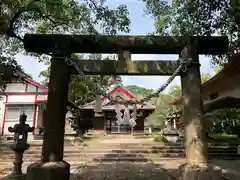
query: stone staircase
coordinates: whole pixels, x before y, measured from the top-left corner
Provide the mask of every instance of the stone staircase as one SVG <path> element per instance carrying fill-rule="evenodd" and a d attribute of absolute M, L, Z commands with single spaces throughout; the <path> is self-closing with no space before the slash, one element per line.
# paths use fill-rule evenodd
<path fill-rule="evenodd" d="M 110 142 L 106 143 L 99 143 L 96 145 L 91 144 L 93 143 L 78 145 L 66 144 L 64 148 L 64 160 L 68 162 L 73 162 L 77 161 L 82 163 L 92 161 L 96 162 L 127 161 L 142 162 L 153 161 L 157 162 L 163 159 L 185 157 L 185 149 L 183 143 L 169 144 L 163 144 L 150 142 L 140 143 L 127 143 L 129 142 L 121 143 L 116 139 Z M 209 146 L 208 153 L 209 159 L 239 160 L 240 156 L 237 152 L 237 146 Z M 24 162 L 34 162 L 40 160 L 41 156 L 41 141 L 38 143 L 31 144 L 31 148 L 24 153 Z M 13 152 L 6 145 L 2 146 L 1 144 L 0 154 L 1 152 L 0 161 L 0 165 L 8 162 L 12 162 L 14 157 Z"/>
<path fill-rule="evenodd" d="M 98 139 L 94 139 L 79 145 L 74 145 L 70 143 L 65 143 L 64 152 L 64 160 L 71 164 L 71 172 L 74 173 L 79 166 L 92 164 L 94 164 L 90 166 L 96 167 L 98 163 L 102 167 L 112 167 L 112 164 L 121 163 L 127 162 L 128 165 L 132 164 L 141 166 L 145 165 L 150 166 L 150 164 L 154 165 L 154 168 L 159 169 L 158 165 L 163 164 L 164 161 L 174 160 L 174 159 L 178 161 L 179 157 L 184 157 L 184 147 L 182 143 L 170 144 L 162 144 L 154 142 L 149 140 L 135 139 L 129 136 L 115 135 L 117 136 L 109 136 L 103 138 L 102 140 Z M 209 150 L 209 159 L 240 159 L 240 157 L 237 153 L 237 146 L 221 146 L 223 147 L 217 146 L 211 147 L 210 145 Z M 40 160 L 41 154 L 41 149 L 42 141 L 36 141 L 32 143 L 30 149 L 25 152 L 23 160 L 23 172 L 26 172 L 27 165 Z M 11 169 L 14 156 L 12 152 L 6 144 L 0 144 L 0 180 L 1 178 L 1 171 L 5 170 L 5 174 L 9 173 L 10 169 Z M 122 167 L 126 165 L 121 164 Z"/>

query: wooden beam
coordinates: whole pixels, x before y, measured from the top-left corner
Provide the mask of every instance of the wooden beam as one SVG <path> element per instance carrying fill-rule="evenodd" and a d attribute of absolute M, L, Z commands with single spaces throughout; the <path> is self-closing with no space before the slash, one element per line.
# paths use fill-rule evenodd
<path fill-rule="evenodd" d="M 82 71 L 87 75 L 139 75 L 172 75 L 172 74 L 178 66 L 178 62 L 176 61 L 131 61 L 132 64 L 129 66 L 124 66 L 126 67 L 121 66 L 121 68 L 117 67 L 118 61 L 112 60 L 81 60 L 77 61 L 77 63 L 80 68 L 81 66 Z M 72 74 L 78 74 L 73 66 L 70 70 Z"/>
<path fill-rule="evenodd" d="M 26 34 L 24 37 L 24 47 L 27 52 L 46 53 L 52 52 L 56 51 L 56 47 L 64 46 L 66 50 L 67 48 L 72 53 L 110 53 L 108 54 L 114 53 L 118 54 L 120 50 L 129 50 L 133 54 L 178 54 L 182 51 L 183 47 L 187 44 L 188 38 L 183 36 L 176 37 L 166 36 L 106 36 L 84 35 L 66 35 L 56 34 L 52 35 L 36 34 Z M 198 46 L 197 53 L 200 54 L 224 54 L 228 52 L 228 37 L 212 36 L 193 36 L 195 37 L 190 37 L 192 41 L 197 41 Z"/>

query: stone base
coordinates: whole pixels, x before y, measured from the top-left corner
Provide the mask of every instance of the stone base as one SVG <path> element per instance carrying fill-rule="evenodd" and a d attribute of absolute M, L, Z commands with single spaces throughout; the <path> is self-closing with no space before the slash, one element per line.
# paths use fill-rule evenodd
<path fill-rule="evenodd" d="M 184 164 L 179 166 L 180 176 L 181 180 L 221 180 L 222 178 L 222 171 L 220 167 L 211 165 L 211 164 L 192 165 L 187 164 Z"/>
<path fill-rule="evenodd" d="M 4 180 L 26 180 L 26 174 L 19 175 L 15 174 L 10 174 L 1 179 Z"/>
<path fill-rule="evenodd" d="M 26 180 L 69 180 L 70 176 L 70 164 L 64 161 L 56 162 L 43 162 L 39 161 L 28 166 L 27 169 L 27 175 Z"/>

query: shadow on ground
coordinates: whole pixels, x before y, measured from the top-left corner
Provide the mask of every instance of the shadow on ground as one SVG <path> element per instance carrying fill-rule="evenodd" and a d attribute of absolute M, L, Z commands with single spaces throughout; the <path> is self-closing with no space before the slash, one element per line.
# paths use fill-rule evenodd
<path fill-rule="evenodd" d="M 146 180 L 146 178 L 153 180 L 175 180 L 175 178 L 169 174 L 168 170 L 163 169 L 161 164 L 155 164 L 150 160 L 142 155 L 136 154 L 130 154 L 123 150 L 116 149 L 111 151 L 110 153 L 106 154 L 102 157 L 96 158 L 93 159 L 93 165 L 82 166 L 76 167 L 74 171 L 71 176 L 71 180 L 79 179 L 84 180 L 112 180 Z"/>
<path fill-rule="evenodd" d="M 119 162 L 123 161 L 130 162 L 148 162 L 149 160 L 149 159 L 145 157 L 141 154 L 137 153 L 130 153 L 124 150 L 120 149 L 114 149 L 116 150 L 112 150 L 107 154 L 106 154 L 102 157 L 98 158 L 94 158 L 93 161 L 94 162 L 110 162 L 115 161 Z"/>

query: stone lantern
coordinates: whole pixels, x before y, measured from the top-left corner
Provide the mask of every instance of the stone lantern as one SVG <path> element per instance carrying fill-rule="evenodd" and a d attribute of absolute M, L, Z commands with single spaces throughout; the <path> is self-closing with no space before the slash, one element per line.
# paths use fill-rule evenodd
<path fill-rule="evenodd" d="M 23 160 L 22 162 L 24 150 L 25 152 L 30 146 L 27 142 L 28 134 L 29 132 L 33 132 L 34 128 L 35 127 L 30 127 L 29 125 L 25 123 L 27 117 L 23 111 L 23 113 L 19 119 L 19 123 L 15 124 L 13 128 L 11 127 L 8 128 L 9 132 L 15 133 L 14 134 L 14 141 L 10 146 L 10 148 L 14 151 L 15 157 L 11 174 L 5 177 L 4 179 L 9 180 L 9 179 L 14 180 L 20 180 L 25 179 L 25 177 L 22 173 L 22 166 Z"/>

